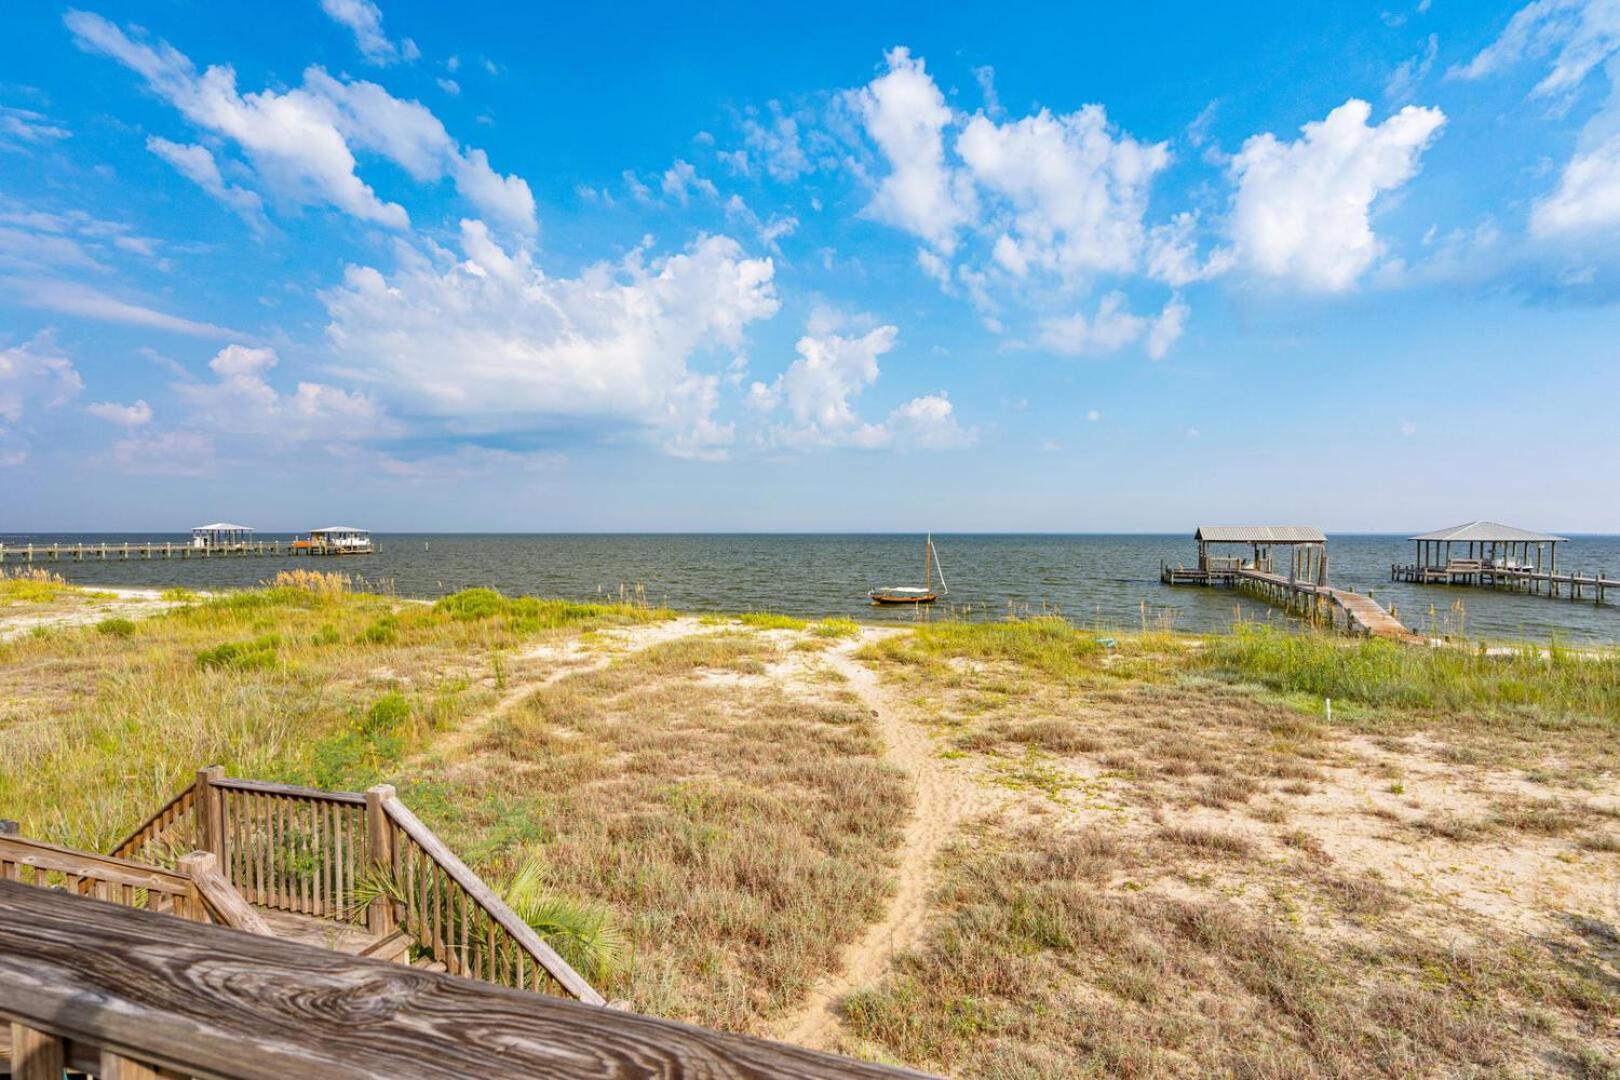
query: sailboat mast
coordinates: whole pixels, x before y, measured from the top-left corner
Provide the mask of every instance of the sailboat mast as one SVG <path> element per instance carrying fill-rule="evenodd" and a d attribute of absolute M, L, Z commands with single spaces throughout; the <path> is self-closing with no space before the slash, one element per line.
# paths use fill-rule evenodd
<path fill-rule="evenodd" d="M 932 548 L 931 534 L 929 534 L 925 540 L 925 581 L 924 588 L 926 592 L 931 590 Z"/>

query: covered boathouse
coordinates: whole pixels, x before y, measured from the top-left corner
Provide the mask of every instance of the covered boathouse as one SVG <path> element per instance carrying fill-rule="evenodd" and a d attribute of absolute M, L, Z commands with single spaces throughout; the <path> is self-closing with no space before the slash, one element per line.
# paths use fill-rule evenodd
<path fill-rule="evenodd" d="M 1398 568 L 1397 579 L 1420 583 L 1485 584 L 1482 579 L 1496 575 L 1557 575 L 1557 544 L 1567 542 L 1567 538 L 1487 521 L 1476 521 L 1411 537 L 1415 545 L 1416 562 L 1408 567 Z"/>
<path fill-rule="evenodd" d="M 1280 575 L 1273 548 L 1281 547 L 1288 551 L 1287 580 L 1325 585 L 1327 580 L 1326 537 L 1318 528 L 1302 526 L 1217 526 L 1203 525 L 1194 532 L 1199 557 L 1196 568 L 1163 566 L 1161 578 L 1168 584 L 1232 585 L 1238 570 Z M 1248 547 L 1248 554 L 1221 554 L 1234 547 Z"/>

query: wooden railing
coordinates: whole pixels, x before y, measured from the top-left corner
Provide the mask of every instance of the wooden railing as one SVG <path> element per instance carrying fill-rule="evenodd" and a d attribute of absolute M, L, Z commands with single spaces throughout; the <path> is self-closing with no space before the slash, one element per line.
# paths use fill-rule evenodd
<path fill-rule="evenodd" d="M 160 866 L 172 866 L 181 854 L 197 849 L 194 801 L 196 786 L 192 785 L 185 788 L 112 849 L 111 855 Z"/>
<path fill-rule="evenodd" d="M 209 844 L 219 855 L 230 879 L 250 902 L 261 907 L 331 919 L 349 919 L 362 907 L 353 894 L 369 867 L 365 796 L 244 780 L 210 777 L 207 787 L 219 805 L 207 816 L 216 821 L 217 839 L 210 833 Z"/>
<path fill-rule="evenodd" d="M 210 917 L 187 875 L 123 859 L 79 851 L 26 838 L 12 833 L 0 833 L 0 879 L 46 888 L 55 888 L 77 895 L 87 895 L 118 904 L 172 914 L 199 921 L 207 921 Z"/>
<path fill-rule="evenodd" d="M 270 934 L 267 924 L 218 870 L 217 860 L 212 853 L 194 852 L 181 857 L 173 870 L 59 846 L 19 836 L 13 822 L 0 822 L 0 879 L 99 899 L 128 907 L 168 914 L 198 922 L 209 922 L 258 934 Z"/>
<path fill-rule="evenodd" d="M 108 1079 L 165 1076 L 285 1078 L 468 1076 L 580 1077 L 887 1078 L 917 1075 L 863 1062 L 356 957 L 274 938 L 258 937 L 0 881 L 0 1024 L 10 1024 L 12 1076 L 29 1080 L 60 1080 L 65 1068 Z"/>
<path fill-rule="evenodd" d="M 393 908 L 404 930 L 451 973 L 506 986 L 559 992 L 590 1004 L 605 1004 L 602 997 L 396 797 L 392 788 L 385 785 L 367 792 L 367 797 L 379 802 L 387 820 L 383 863 L 391 868 Z"/>
<path fill-rule="evenodd" d="M 361 795 L 225 777 L 221 766 L 198 770 L 195 781 L 114 850 L 147 853 L 158 859 L 174 849 L 212 851 L 229 883 L 253 906 L 335 920 L 362 922 L 379 937 L 399 928 L 414 940 L 419 951 L 455 974 L 507 986 L 561 994 L 595 1005 L 605 1000 L 399 800 L 393 787 L 381 784 Z"/>

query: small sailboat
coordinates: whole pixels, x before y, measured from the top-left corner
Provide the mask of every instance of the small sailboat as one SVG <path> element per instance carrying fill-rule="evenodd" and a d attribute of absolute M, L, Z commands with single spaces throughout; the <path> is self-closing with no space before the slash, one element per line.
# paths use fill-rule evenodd
<path fill-rule="evenodd" d="M 868 594 L 870 600 L 876 605 L 927 604 L 935 602 L 939 596 L 948 593 L 948 587 L 938 560 L 936 550 L 930 534 L 924 543 L 925 569 L 925 578 L 923 587 L 901 586 L 873 589 Z M 932 585 L 934 574 L 937 570 L 941 588 L 939 593 L 935 592 Z"/>

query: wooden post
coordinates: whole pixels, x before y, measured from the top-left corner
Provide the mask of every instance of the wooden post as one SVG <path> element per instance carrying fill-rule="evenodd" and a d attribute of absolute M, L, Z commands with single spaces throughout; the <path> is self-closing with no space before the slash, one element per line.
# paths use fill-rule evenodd
<path fill-rule="evenodd" d="M 197 770 L 194 800 L 196 819 L 197 845 L 199 850 L 211 852 L 224 862 L 226 831 L 223 818 L 223 808 L 220 793 L 213 785 L 215 780 L 224 779 L 225 773 L 223 766 L 214 765 Z"/>
<path fill-rule="evenodd" d="M 368 861 L 375 872 L 390 873 L 394 865 L 394 854 L 392 848 L 392 831 L 385 807 L 386 801 L 395 797 L 395 789 L 392 785 L 380 784 L 367 789 L 365 793 Z M 394 928 L 394 912 L 392 899 L 384 897 L 371 903 L 367 912 L 367 924 L 371 932 L 380 936 L 390 933 Z"/>
<path fill-rule="evenodd" d="M 59 1037 L 13 1022 L 11 1026 L 11 1057 L 10 1074 L 13 1080 L 61 1080 L 65 1066 L 64 1043 Z"/>
<path fill-rule="evenodd" d="M 102 1080 L 158 1080 L 160 1074 L 156 1069 L 103 1048 L 100 1055 L 100 1070 L 97 1075 Z"/>

